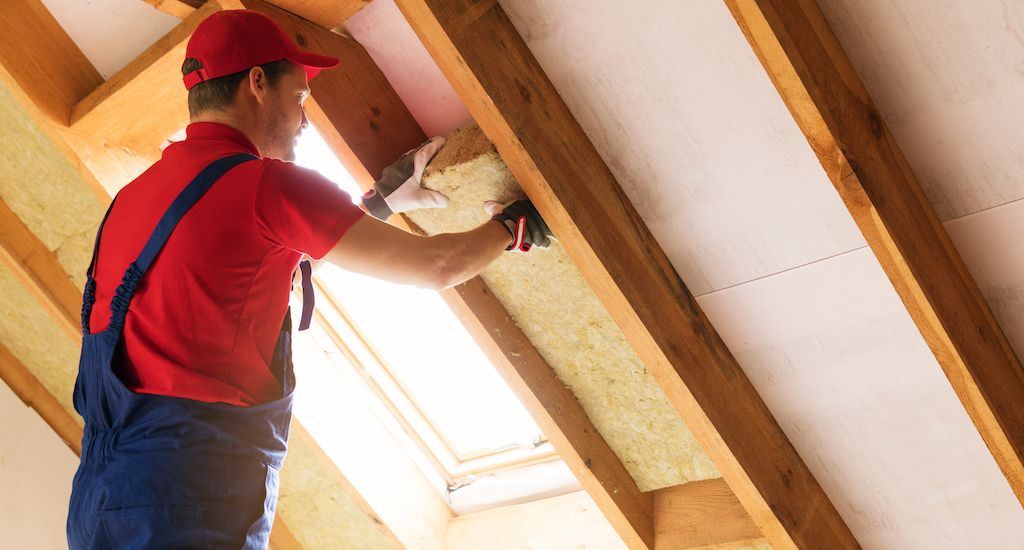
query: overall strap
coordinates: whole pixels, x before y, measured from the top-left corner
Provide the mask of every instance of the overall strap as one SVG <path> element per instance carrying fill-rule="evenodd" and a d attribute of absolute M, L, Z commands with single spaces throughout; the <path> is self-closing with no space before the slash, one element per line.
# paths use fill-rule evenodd
<path fill-rule="evenodd" d="M 307 260 L 302 260 L 299 265 L 301 276 L 301 284 L 303 300 L 302 312 L 300 318 L 299 331 L 305 331 L 310 327 L 313 311 L 315 307 L 315 295 L 311 279 L 312 273 L 311 266 L 311 262 Z"/>
<path fill-rule="evenodd" d="M 129 304 L 141 279 L 166 243 L 177 224 L 187 212 L 223 174 L 240 163 L 258 159 L 254 155 L 243 153 L 216 160 L 201 171 L 176 197 L 162 217 L 136 260 L 127 268 L 111 302 L 111 317 L 108 331 L 118 338 L 123 327 Z"/>
<path fill-rule="evenodd" d="M 95 301 L 95 294 L 96 284 L 94 276 L 101 236 L 105 223 L 111 212 L 116 201 L 116 195 L 111 202 L 99 225 L 94 242 L 94 247 L 92 257 L 88 267 L 85 287 L 83 293 L 83 298 L 81 315 L 81 319 L 83 335 L 88 335 L 90 332 L 90 324 L 91 310 Z"/>

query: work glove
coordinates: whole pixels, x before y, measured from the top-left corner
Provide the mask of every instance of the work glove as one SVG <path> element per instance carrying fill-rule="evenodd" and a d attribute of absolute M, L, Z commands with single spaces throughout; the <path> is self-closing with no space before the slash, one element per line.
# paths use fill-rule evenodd
<path fill-rule="evenodd" d="M 505 250 L 517 250 L 525 252 L 530 250 L 533 245 L 543 248 L 550 246 L 550 239 L 553 235 L 550 229 L 530 200 L 522 199 L 504 205 L 494 201 L 487 201 L 484 206 L 485 210 L 492 215 L 492 220 L 501 223 L 509 232 L 513 242 Z"/>
<path fill-rule="evenodd" d="M 422 145 L 406 153 L 394 163 L 384 169 L 381 178 L 374 183 L 374 188 L 363 195 L 362 202 L 369 214 L 384 221 L 393 214 L 421 208 L 442 208 L 448 206 L 448 198 L 438 192 L 422 187 L 421 180 L 425 167 L 445 143 L 445 137 L 435 137 Z"/>

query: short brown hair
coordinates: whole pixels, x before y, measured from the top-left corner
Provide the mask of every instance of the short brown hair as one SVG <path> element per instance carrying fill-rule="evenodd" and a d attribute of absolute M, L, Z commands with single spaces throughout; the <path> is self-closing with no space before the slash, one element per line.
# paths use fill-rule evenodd
<path fill-rule="evenodd" d="M 198 83 L 188 91 L 188 105 L 190 116 L 194 117 L 203 111 L 224 109 L 230 106 L 241 82 L 247 78 L 250 69 Z M 276 86 L 280 76 L 286 73 L 295 64 L 285 58 L 271 63 L 260 65 L 266 75 L 268 84 L 271 88 Z M 182 66 L 182 74 L 186 75 L 203 67 L 202 62 L 194 58 L 186 58 Z"/>

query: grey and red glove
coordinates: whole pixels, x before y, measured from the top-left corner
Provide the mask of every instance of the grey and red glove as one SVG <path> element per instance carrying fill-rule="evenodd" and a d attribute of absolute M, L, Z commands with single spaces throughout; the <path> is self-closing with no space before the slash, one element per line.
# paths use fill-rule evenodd
<path fill-rule="evenodd" d="M 485 208 L 492 216 L 492 220 L 500 223 L 509 231 L 512 241 L 506 250 L 529 251 L 533 245 L 543 248 L 550 246 L 550 239 L 553 235 L 550 229 L 530 200 L 522 199 L 505 205 L 492 201 L 485 202 Z"/>
<path fill-rule="evenodd" d="M 436 137 L 422 145 L 406 153 L 394 163 L 384 169 L 381 178 L 374 184 L 374 188 L 363 195 L 362 202 L 369 214 L 384 221 L 393 214 L 421 208 L 442 208 L 448 206 L 448 198 L 438 192 L 422 187 L 421 180 L 425 167 L 445 143 L 445 137 Z"/>

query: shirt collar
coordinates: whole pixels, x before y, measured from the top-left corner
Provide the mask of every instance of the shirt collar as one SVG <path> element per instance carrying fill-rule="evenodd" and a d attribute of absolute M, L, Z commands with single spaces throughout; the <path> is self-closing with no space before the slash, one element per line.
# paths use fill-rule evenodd
<path fill-rule="evenodd" d="M 189 141 L 197 139 L 213 139 L 230 141 L 246 151 L 251 153 L 257 156 L 261 156 L 258 150 L 251 140 L 240 131 L 234 128 L 224 124 L 212 122 L 197 122 L 189 124 L 186 128 L 186 140 Z"/>

